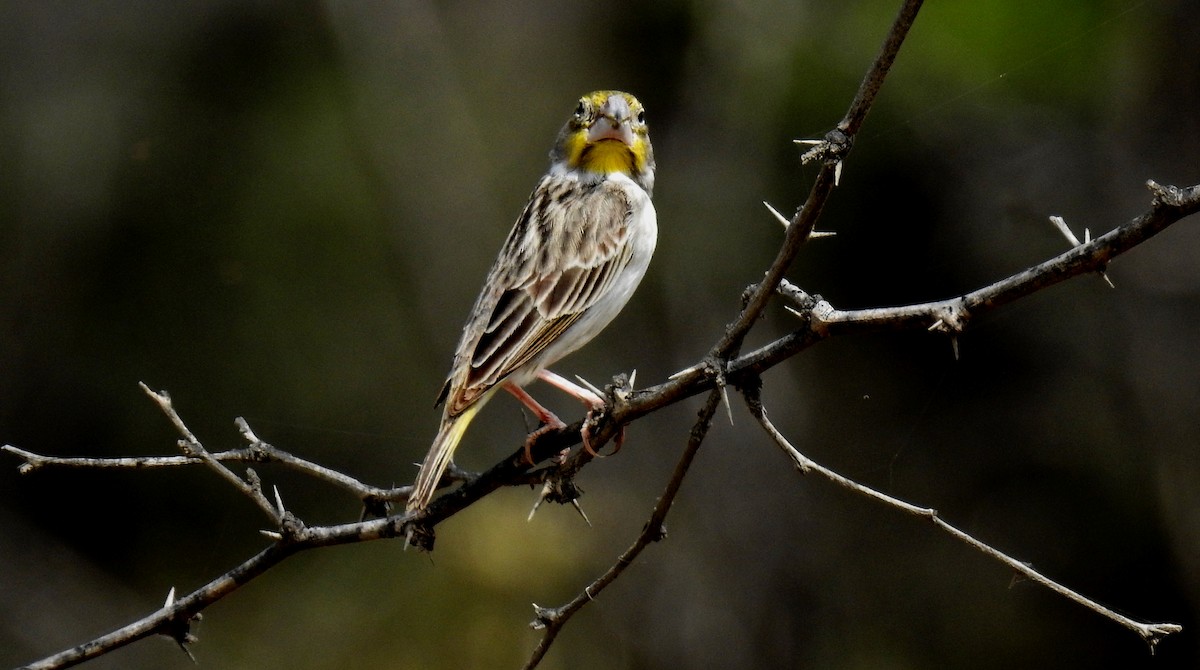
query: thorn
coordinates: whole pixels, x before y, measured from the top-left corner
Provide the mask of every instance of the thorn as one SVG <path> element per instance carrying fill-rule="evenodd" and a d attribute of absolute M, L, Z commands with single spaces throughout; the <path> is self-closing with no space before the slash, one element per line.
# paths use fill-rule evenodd
<path fill-rule="evenodd" d="M 187 645 L 197 640 L 196 636 L 190 632 L 191 623 L 200 621 L 202 617 L 200 613 L 196 613 L 181 619 L 173 617 L 169 620 L 167 629 L 159 631 L 161 634 L 174 640 L 182 651 L 195 663 L 198 663 Z M 171 609 L 175 604 L 175 587 L 171 586 L 163 605 L 163 609 Z"/>
<path fill-rule="evenodd" d="M 958 361 L 960 357 L 958 337 L 956 335 L 952 335 L 950 339 L 954 357 L 955 360 Z"/>
<path fill-rule="evenodd" d="M 723 364 L 712 362 L 710 371 L 714 376 L 715 385 L 720 390 L 721 401 L 725 406 L 727 417 L 731 426 L 734 425 L 732 411 L 727 392 L 727 386 L 723 368 Z"/>
<path fill-rule="evenodd" d="M 784 309 L 799 318 L 804 318 L 804 315 L 799 311 L 789 306 L 785 306 Z"/>
<path fill-rule="evenodd" d="M 635 388 L 637 370 L 633 369 L 630 374 L 629 378 L 628 383 L 629 388 L 631 389 Z"/>
<path fill-rule="evenodd" d="M 266 530 L 265 529 L 258 532 L 263 535 L 269 539 L 275 541 L 279 541 L 283 539 L 282 534 L 276 531 Z"/>
<path fill-rule="evenodd" d="M 1064 218 L 1060 216 L 1050 216 L 1049 218 L 1051 222 L 1063 235 L 1072 246 L 1078 246 L 1082 243 L 1079 240 L 1066 224 Z"/>
<path fill-rule="evenodd" d="M 536 512 L 542 504 L 545 501 L 551 490 L 551 486 L 549 481 L 545 482 L 539 495 L 532 507 L 527 518 L 527 522 L 531 522 Z"/>
<path fill-rule="evenodd" d="M 604 392 L 588 381 L 579 375 L 575 375 L 576 379 L 580 382 L 590 391 L 600 398 L 604 398 L 605 396 Z"/>
<path fill-rule="evenodd" d="M 944 321 L 941 319 L 939 319 L 926 329 L 931 332 L 937 330 L 941 328 L 945 325 Z"/>
<path fill-rule="evenodd" d="M 791 221 L 785 217 L 767 201 L 762 201 L 762 203 L 783 227 L 786 229 L 791 226 Z M 828 231 L 814 231 L 809 232 L 809 238 L 812 239 L 836 236 L 836 232 Z"/>
<path fill-rule="evenodd" d="M 797 145 L 810 146 L 817 146 L 822 144 L 825 140 L 805 139 L 797 139 L 792 141 Z"/>
<path fill-rule="evenodd" d="M 673 374 L 668 377 L 669 380 L 674 380 L 682 377 L 698 370 L 703 366 L 699 365 L 694 365 L 679 371 Z"/>
<path fill-rule="evenodd" d="M 791 224 L 790 220 L 786 218 L 768 202 L 764 200 L 762 203 L 768 210 L 786 230 Z"/>
<path fill-rule="evenodd" d="M 282 501 L 281 495 L 277 486 L 273 486 L 274 495 L 277 507 L 277 511 L 281 517 L 285 515 L 286 511 L 284 505 Z"/>
<path fill-rule="evenodd" d="M 840 185 L 840 179 L 842 172 L 843 165 L 843 161 L 840 160 L 836 162 L 834 169 L 834 181 L 835 187 Z"/>
<path fill-rule="evenodd" d="M 577 499 L 572 499 L 571 502 L 573 506 L 589 527 L 593 527 L 590 521 Z"/>
<path fill-rule="evenodd" d="M 192 653 L 190 649 L 186 646 L 185 642 L 177 642 L 180 648 L 188 657 L 194 664 L 198 665 L 198 661 Z"/>
<path fill-rule="evenodd" d="M 1088 244 L 1092 241 L 1089 228 L 1084 227 L 1084 241 L 1081 243 L 1078 239 L 1066 224 L 1064 218 L 1059 216 L 1049 216 L 1050 220 L 1062 233 L 1069 243 L 1076 247 L 1082 244 Z M 1115 288 L 1114 284 L 1103 270 L 1099 274 L 1111 288 Z"/>

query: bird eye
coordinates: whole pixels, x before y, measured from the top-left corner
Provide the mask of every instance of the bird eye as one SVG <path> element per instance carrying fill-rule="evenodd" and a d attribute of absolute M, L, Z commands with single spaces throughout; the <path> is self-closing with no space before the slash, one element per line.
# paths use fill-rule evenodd
<path fill-rule="evenodd" d="M 640 109 L 637 114 L 637 121 L 640 125 L 645 123 L 645 113 L 644 109 Z"/>
<path fill-rule="evenodd" d="M 581 100 L 575 110 L 574 115 L 576 118 L 581 120 L 585 118 L 587 113 L 587 107 L 585 101 Z"/>

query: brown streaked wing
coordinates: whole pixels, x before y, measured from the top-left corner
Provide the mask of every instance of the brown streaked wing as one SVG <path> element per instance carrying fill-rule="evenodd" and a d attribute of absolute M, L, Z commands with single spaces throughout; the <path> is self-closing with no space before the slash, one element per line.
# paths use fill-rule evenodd
<path fill-rule="evenodd" d="M 448 388 L 449 411 L 453 416 L 468 407 L 490 388 L 538 356 L 603 296 L 630 258 L 628 245 L 630 206 L 622 191 L 595 186 L 585 197 L 574 199 L 561 197 L 567 185 L 555 177 L 545 177 L 512 231 L 491 272 L 460 342 Z M 545 207 L 548 198 L 553 198 L 560 207 Z M 547 260 L 554 262 L 553 267 L 544 267 Z M 530 249 L 540 249 L 543 253 L 530 253 Z"/>

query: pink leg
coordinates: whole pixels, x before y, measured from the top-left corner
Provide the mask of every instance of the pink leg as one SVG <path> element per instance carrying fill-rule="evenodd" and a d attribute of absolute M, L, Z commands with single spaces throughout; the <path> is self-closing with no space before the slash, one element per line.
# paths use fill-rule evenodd
<path fill-rule="evenodd" d="M 538 419 L 544 425 L 536 430 L 527 437 L 524 448 L 526 461 L 530 465 L 534 465 L 531 452 L 532 443 L 539 437 L 547 432 L 563 428 L 566 424 L 554 414 L 539 403 L 522 388 L 511 383 L 506 382 L 503 387 L 526 407 L 532 411 Z"/>
<path fill-rule="evenodd" d="M 603 409 L 606 405 L 605 401 L 590 390 L 586 389 L 547 369 L 538 372 L 538 378 L 578 399 L 591 410 Z"/>
<path fill-rule="evenodd" d="M 543 369 L 537 374 L 540 379 L 578 399 L 589 409 L 586 419 L 581 430 L 581 437 L 584 449 L 594 457 L 601 457 L 591 446 L 589 423 L 593 413 L 602 410 L 606 407 L 605 401 L 593 392 L 576 384 L 549 370 Z M 615 448 L 614 453 L 619 450 L 624 440 L 624 426 L 615 441 Z"/>
<path fill-rule="evenodd" d="M 539 421 L 545 424 L 555 424 L 559 429 L 565 425 L 557 416 L 538 402 L 522 388 L 509 382 L 504 382 L 504 389 L 514 396 L 526 407 L 535 414 Z"/>

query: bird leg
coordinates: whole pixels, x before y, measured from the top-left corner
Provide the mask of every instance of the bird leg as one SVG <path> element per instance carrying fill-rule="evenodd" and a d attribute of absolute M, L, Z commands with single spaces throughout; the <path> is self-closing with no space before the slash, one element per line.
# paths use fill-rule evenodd
<path fill-rule="evenodd" d="M 530 465 L 535 465 L 531 452 L 532 445 L 542 434 L 563 428 L 567 425 L 552 412 L 540 404 L 522 388 L 509 382 L 505 382 L 503 387 L 533 413 L 543 425 L 528 435 L 524 447 L 526 462 Z"/>
<path fill-rule="evenodd" d="M 594 457 L 601 457 L 591 445 L 591 432 L 590 423 L 595 413 L 602 411 L 607 407 L 606 401 L 594 392 L 576 384 L 551 371 L 543 369 L 538 374 L 538 378 L 582 402 L 589 409 L 580 432 L 584 449 Z M 552 412 L 540 404 L 524 389 L 507 381 L 503 387 L 533 413 L 543 425 L 528 436 L 525 443 L 525 452 L 526 460 L 530 465 L 534 464 L 531 452 L 532 445 L 538 437 L 548 432 L 563 428 L 566 424 Z M 614 439 L 614 454 L 619 451 L 625 441 L 625 429 L 623 425 Z"/>
<path fill-rule="evenodd" d="M 538 372 L 538 378 L 578 399 L 589 409 L 581 430 L 581 438 L 584 449 L 594 457 L 601 457 L 591 446 L 590 424 L 594 413 L 604 410 L 607 406 L 605 400 L 591 390 L 582 387 L 547 369 Z M 625 436 L 625 427 L 621 426 L 617 435 L 614 439 L 614 454 L 619 451 L 624 442 Z"/>

